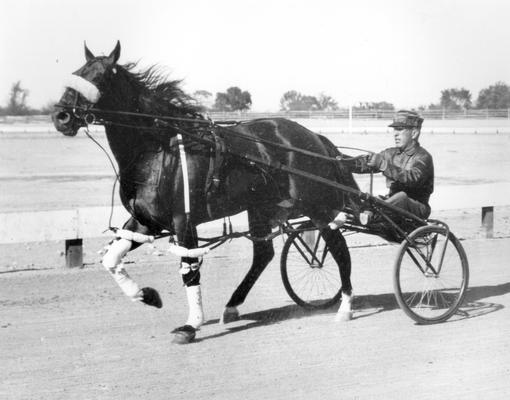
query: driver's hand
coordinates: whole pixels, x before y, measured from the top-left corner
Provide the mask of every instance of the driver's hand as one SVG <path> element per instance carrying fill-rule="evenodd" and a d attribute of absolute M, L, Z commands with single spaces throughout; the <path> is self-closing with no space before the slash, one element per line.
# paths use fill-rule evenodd
<path fill-rule="evenodd" d="M 368 162 L 367 163 L 368 166 L 376 169 L 379 170 L 383 160 L 382 155 L 379 153 L 372 153 L 369 158 Z"/>

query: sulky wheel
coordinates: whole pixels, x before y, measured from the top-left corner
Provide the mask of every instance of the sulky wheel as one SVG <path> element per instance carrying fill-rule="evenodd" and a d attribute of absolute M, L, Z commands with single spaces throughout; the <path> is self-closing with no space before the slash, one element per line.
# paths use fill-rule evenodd
<path fill-rule="evenodd" d="M 402 241 L 394 267 L 394 287 L 395 295 L 399 305 L 407 315 L 420 324 L 431 324 L 445 321 L 453 315 L 461 304 L 467 291 L 469 276 L 469 269 L 466 254 L 459 240 L 451 233 L 447 233 L 446 228 L 438 225 L 428 225 L 417 229 L 410 234 L 407 240 Z"/>
<path fill-rule="evenodd" d="M 323 309 L 328 308 L 337 303 L 341 296 L 341 282 L 339 268 L 328 249 L 326 244 L 320 233 L 311 222 L 305 222 L 299 228 L 310 228 L 303 232 L 294 232 L 289 235 L 284 245 L 281 256 L 281 273 L 284 286 L 290 297 L 299 305 L 307 309 Z"/>

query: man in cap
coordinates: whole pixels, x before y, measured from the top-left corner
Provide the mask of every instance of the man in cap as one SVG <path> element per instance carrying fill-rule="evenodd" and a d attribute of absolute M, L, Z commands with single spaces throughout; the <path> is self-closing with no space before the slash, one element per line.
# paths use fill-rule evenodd
<path fill-rule="evenodd" d="M 394 130 L 395 147 L 386 149 L 381 152 L 360 157 L 352 171 L 356 173 L 381 172 L 386 178 L 389 194 L 386 200 L 390 204 L 408 211 L 423 219 L 428 218 L 431 211 L 429 204 L 429 199 L 434 187 L 434 169 L 432 156 L 420 145 L 418 140 L 420 135 L 423 119 L 415 111 L 400 110 L 395 115 L 393 121 L 390 125 Z"/>

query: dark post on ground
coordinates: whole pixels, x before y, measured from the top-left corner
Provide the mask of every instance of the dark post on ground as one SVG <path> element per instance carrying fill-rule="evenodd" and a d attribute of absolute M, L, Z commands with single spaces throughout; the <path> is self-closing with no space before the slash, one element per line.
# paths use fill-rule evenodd
<path fill-rule="evenodd" d="M 68 268 L 79 267 L 83 267 L 83 239 L 70 239 L 65 241 L 65 266 Z"/>
<path fill-rule="evenodd" d="M 482 226 L 485 230 L 486 239 L 487 238 L 493 238 L 494 224 L 494 207 L 490 206 L 486 207 L 482 207 Z"/>

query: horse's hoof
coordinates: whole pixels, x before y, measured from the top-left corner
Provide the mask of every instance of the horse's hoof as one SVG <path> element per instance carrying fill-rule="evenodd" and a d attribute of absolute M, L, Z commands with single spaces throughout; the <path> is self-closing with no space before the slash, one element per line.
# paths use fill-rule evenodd
<path fill-rule="evenodd" d="M 334 319 L 335 322 L 346 322 L 352 320 L 353 316 L 353 312 L 351 311 L 338 311 Z"/>
<path fill-rule="evenodd" d="M 146 287 L 141 289 L 142 294 L 142 298 L 141 301 L 146 304 L 150 306 L 153 306 L 157 308 L 162 308 L 162 301 L 158 292 L 154 289 L 149 287 Z"/>
<path fill-rule="evenodd" d="M 220 320 L 220 324 L 225 324 L 236 321 L 240 319 L 239 314 L 239 312 L 236 307 L 225 307 L 225 309 Z"/>
<path fill-rule="evenodd" d="M 173 337 L 172 343 L 177 344 L 187 344 L 191 342 L 195 339 L 196 333 L 196 329 L 193 327 L 189 325 L 184 325 L 173 330 L 172 332 L 174 335 L 174 339 Z"/>

